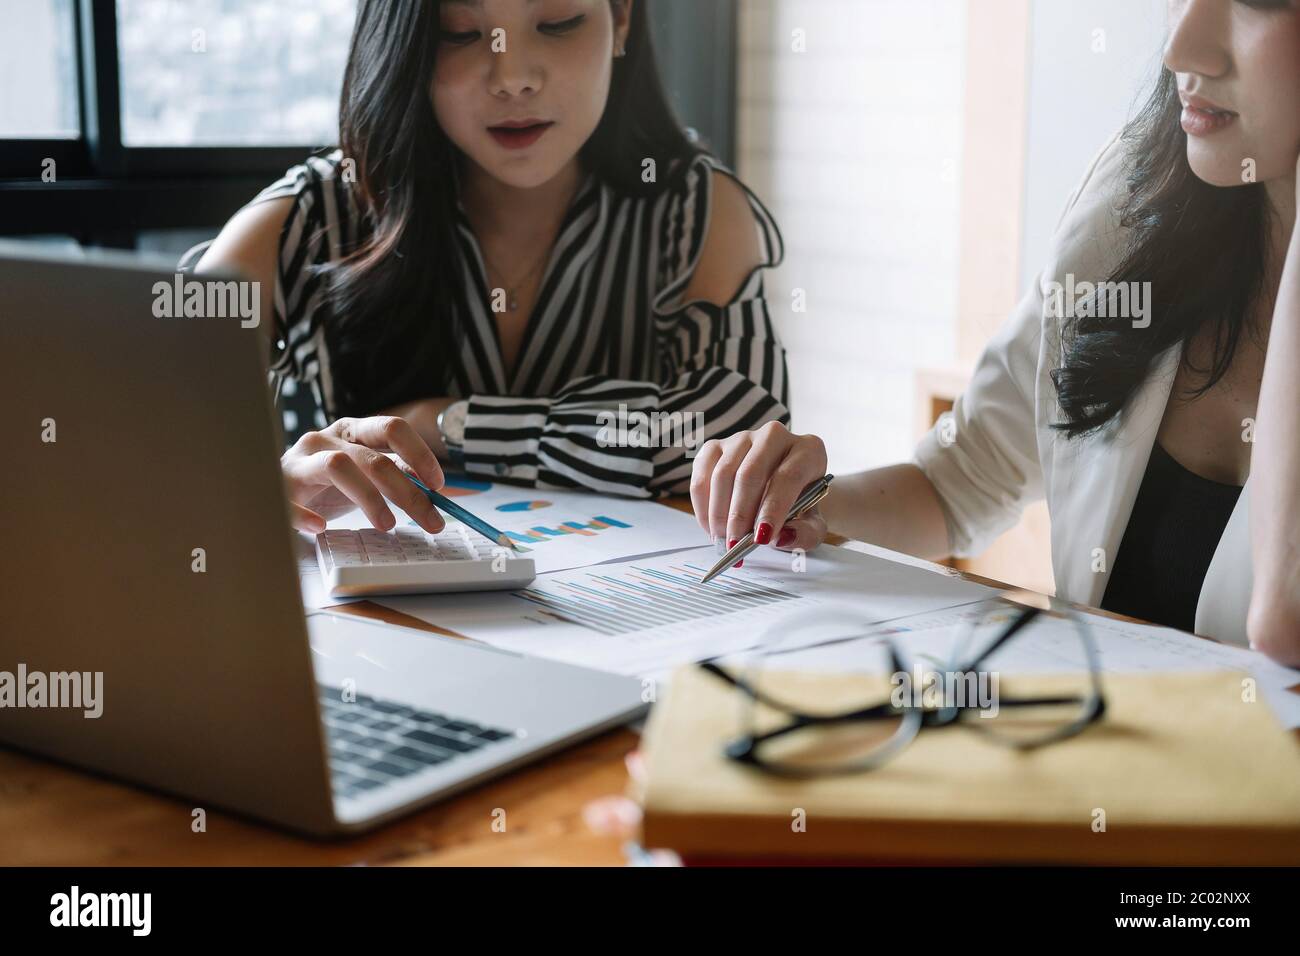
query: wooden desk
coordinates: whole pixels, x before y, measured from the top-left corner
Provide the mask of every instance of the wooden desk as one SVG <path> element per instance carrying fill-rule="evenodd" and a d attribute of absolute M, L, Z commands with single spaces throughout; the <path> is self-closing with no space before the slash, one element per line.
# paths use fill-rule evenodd
<path fill-rule="evenodd" d="M 207 833 L 190 832 L 192 804 L 14 751 L 0 749 L 0 865 L 322 865 L 394 863 L 429 853 L 428 862 L 450 864 L 624 865 L 619 840 L 594 834 L 581 817 L 582 807 L 596 798 L 623 793 L 627 780 L 623 757 L 638 745 L 638 735 L 623 728 L 358 838 L 336 842 L 315 842 L 216 810 L 207 812 Z M 438 630 L 416 619 L 366 602 L 341 607 L 337 610 L 431 631 Z M 506 809 L 506 832 L 493 831 L 493 809 Z"/>
<path fill-rule="evenodd" d="M 625 794 L 629 782 L 623 758 L 638 746 L 639 736 L 623 728 L 393 823 L 367 836 L 331 843 L 315 842 L 215 810 L 208 811 L 206 834 L 190 831 L 192 804 L 13 751 L 0 750 L 0 865 L 314 865 L 420 863 L 455 865 L 625 865 L 620 839 L 594 833 L 583 818 L 583 807 L 599 798 Z M 339 607 L 340 611 L 440 633 L 449 633 L 389 609 L 365 602 Z M 506 831 L 495 832 L 493 810 L 506 810 Z M 689 512 L 689 503 L 680 499 L 669 504 Z"/>
<path fill-rule="evenodd" d="M 387 864 L 409 861 L 451 865 L 557 865 L 620 866 L 626 863 L 619 838 L 595 834 L 582 817 L 583 808 L 595 799 L 625 794 L 629 780 L 623 759 L 639 745 L 639 735 L 622 728 L 402 819 L 365 836 L 336 842 L 316 842 L 210 808 L 206 834 L 190 831 L 193 804 L 21 753 L 0 749 L 0 865 L 308 865 Z M 369 602 L 339 606 L 336 610 L 442 634 L 453 633 Z M 506 810 L 506 831 L 493 830 L 496 808 Z M 689 499 L 678 499 L 667 503 L 689 513 Z"/>

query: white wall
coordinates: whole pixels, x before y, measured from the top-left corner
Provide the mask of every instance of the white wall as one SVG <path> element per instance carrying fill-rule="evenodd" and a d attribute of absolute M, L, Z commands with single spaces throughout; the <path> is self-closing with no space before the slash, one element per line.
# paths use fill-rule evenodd
<path fill-rule="evenodd" d="M 838 472 L 908 459 L 913 447 L 913 374 L 916 368 L 947 364 L 954 357 L 966 0 L 745 0 L 741 3 L 738 169 L 775 214 L 787 243 L 787 264 L 769 279 L 768 294 L 789 354 L 795 429 L 820 434 L 831 448 L 831 468 Z M 793 314 L 791 293 L 796 287 L 807 291 L 807 313 Z M 807 52 L 792 50 L 793 30 L 805 30 Z"/>
<path fill-rule="evenodd" d="M 1027 289 L 1045 262 L 1049 241 L 1066 202 L 1094 155 L 1142 104 L 1158 72 L 1166 30 L 1167 0 L 1033 0 L 1031 15 L 1029 103 L 1024 214 L 1020 270 L 1022 289 Z"/>
<path fill-rule="evenodd" d="M 738 170 L 773 210 L 787 241 L 787 263 L 769 279 L 769 297 L 789 354 L 796 430 L 822 434 L 831 450 L 833 470 L 842 471 L 907 459 L 914 445 L 914 371 L 943 366 L 955 360 L 966 20 L 979 15 L 979 0 L 744 0 L 740 5 Z M 1158 68 L 1165 31 L 1166 0 L 1032 0 L 1023 231 L 1017 272 L 1025 289 L 1040 269 L 1061 209 L 1090 160 L 1142 101 Z M 806 289 L 808 312 L 791 312 L 791 290 Z M 793 30 L 805 30 L 808 52 L 791 50 Z"/>

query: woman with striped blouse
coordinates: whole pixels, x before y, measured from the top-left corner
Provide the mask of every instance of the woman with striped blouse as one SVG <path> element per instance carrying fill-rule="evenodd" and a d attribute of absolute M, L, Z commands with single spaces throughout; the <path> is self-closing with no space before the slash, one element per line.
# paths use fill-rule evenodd
<path fill-rule="evenodd" d="M 670 113 L 656 72 L 644 0 L 361 0 L 343 87 L 339 150 L 306 159 L 234 216 L 200 262 L 197 271 L 239 271 L 260 282 L 276 388 L 291 379 L 311 389 L 330 424 L 297 440 L 281 460 L 297 527 L 317 532 L 331 515 L 359 506 L 377 528 L 394 527 L 388 498 L 433 532 L 443 521 L 383 452 L 390 452 L 433 488 L 444 483 L 438 458 L 476 474 L 550 487 L 576 487 L 642 497 L 687 490 L 693 449 L 709 439 L 789 418 L 785 360 L 763 297 L 762 271 L 782 259 L 780 232 L 760 202 L 726 170 L 691 144 Z"/>

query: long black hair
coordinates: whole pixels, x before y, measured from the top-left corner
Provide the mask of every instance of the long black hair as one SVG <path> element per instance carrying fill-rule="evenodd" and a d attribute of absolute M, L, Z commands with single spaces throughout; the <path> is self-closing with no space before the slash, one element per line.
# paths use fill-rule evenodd
<path fill-rule="evenodd" d="M 440 40 L 438 0 L 360 0 L 341 94 L 340 141 L 343 156 L 355 161 L 355 194 L 364 221 L 340 260 L 324 267 L 326 320 L 335 408 L 338 414 L 363 415 L 418 398 L 447 394 L 450 352 L 460 347 L 459 317 L 465 314 L 464 302 L 478 291 L 461 288 L 457 231 L 457 150 L 438 124 L 428 94 Z M 580 153 L 585 168 L 620 191 L 652 194 L 666 187 L 668 176 L 655 177 L 661 182 L 643 183 L 643 160 L 653 158 L 661 172 L 697 152 L 671 110 L 659 76 L 649 28 L 648 0 L 633 2 L 625 56 L 614 60 L 609 97 L 600 123 Z"/>
<path fill-rule="evenodd" d="M 1072 438 L 1094 432 L 1117 416 L 1147 376 L 1154 359 L 1174 344 L 1183 346 L 1183 363 L 1189 363 L 1186 346 L 1206 328 L 1212 333 L 1214 346 L 1209 368 L 1189 368 L 1200 376 L 1194 395 L 1208 391 L 1227 373 L 1264 287 L 1270 242 L 1270 209 L 1264 185 L 1255 182 L 1231 188 L 1210 186 L 1193 173 L 1187 157 L 1187 136 L 1180 124 L 1181 105 L 1175 73 L 1163 68 L 1151 97 L 1121 135 L 1128 173 L 1127 192 L 1119 208 L 1120 221 L 1131 237 L 1121 260 L 1107 279 L 1113 283 L 1150 282 L 1150 326 L 1136 329 L 1129 318 L 1077 317 L 1063 328 L 1063 365 L 1050 373 L 1065 420 L 1055 425 Z M 1094 298 L 1094 316 L 1107 314 L 1098 298 Z"/>

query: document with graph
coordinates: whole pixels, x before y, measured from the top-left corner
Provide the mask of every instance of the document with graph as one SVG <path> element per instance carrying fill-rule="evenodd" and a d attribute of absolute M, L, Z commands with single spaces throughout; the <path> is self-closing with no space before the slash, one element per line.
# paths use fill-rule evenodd
<path fill-rule="evenodd" d="M 699 582 L 716 558 L 712 548 L 699 548 L 598 566 L 539 575 L 533 585 L 517 592 L 379 598 L 379 603 L 470 637 L 510 650 L 638 676 L 658 676 L 680 664 L 772 643 L 813 643 L 860 632 L 873 622 L 983 600 L 993 593 L 988 588 L 942 574 L 838 548 L 824 548 L 804 557 L 762 548 L 746 559 L 744 568 L 729 570 L 706 585 Z"/>
<path fill-rule="evenodd" d="M 532 558 L 539 573 L 582 567 L 618 559 L 697 547 L 707 542 L 707 537 L 692 516 L 650 501 L 563 490 L 541 490 L 494 482 L 474 476 L 448 474 L 441 492 L 511 538 Z M 330 528 L 366 528 L 370 524 L 359 510 L 328 523 Z M 411 519 L 391 504 L 400 526 Z"/>

